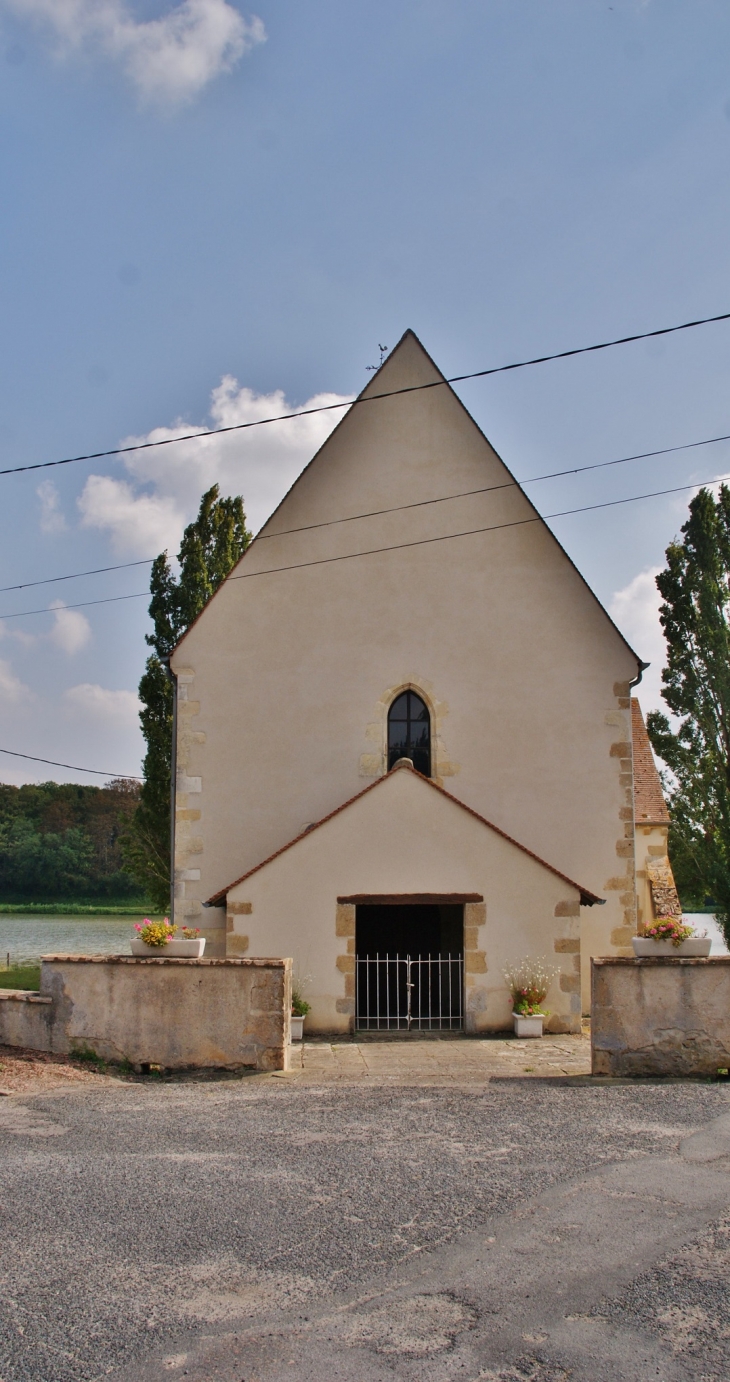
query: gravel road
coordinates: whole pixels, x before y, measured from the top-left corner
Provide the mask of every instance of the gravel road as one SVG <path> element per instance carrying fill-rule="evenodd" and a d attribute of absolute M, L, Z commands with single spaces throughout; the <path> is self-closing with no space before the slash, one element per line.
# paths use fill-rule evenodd
<path fill-rule="evenodd" d="M 535 1196 L 611 1165 L 675 1154 L 681 1139 L 729 1110 L 724 1086 L 696 1083 L 614 1085 L 505 1078 L 466 1088 L 316 1086 L 254 1076 L 239 1081 L 106 1084 L 1 1099 L 2 1209 L 0 1382 L 91 1382 L 120 1370 L 131 1376 L 158 1357 L 162 1376 L 180 1364 L 191 1346 L 280 1311 L 302 1314 L 429 1251 L 457 1243 L 497 1216 L 508 1216 Z"/>

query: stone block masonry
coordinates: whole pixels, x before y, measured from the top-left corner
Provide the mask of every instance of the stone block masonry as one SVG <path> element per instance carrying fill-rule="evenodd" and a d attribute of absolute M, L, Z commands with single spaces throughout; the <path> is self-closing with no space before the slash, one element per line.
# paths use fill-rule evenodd
<path fill-rule="evenodd" d="M 62 1054 L 89 1051 L 108 1061 L 130 1063 L 137 1071 L 152 1064 L 167 1070 L 254 1068 L 260 1070 L 288 1069 L 290 1030 L 292 960 L 241 958 L 195 960 L 122 956 L 60 956 L 43 957 L 39 995 L 4 991 L 0 1005 L 0 1043 Z"/>
<path fill-rule="evenodd" d="M 730 1066 L 730 955 L 705 958 L 657 957 L 634 959 L 620 957 L 592 959 L 592 1071 L 594 1075 L 622 1076 L 713 1076 Z"/>

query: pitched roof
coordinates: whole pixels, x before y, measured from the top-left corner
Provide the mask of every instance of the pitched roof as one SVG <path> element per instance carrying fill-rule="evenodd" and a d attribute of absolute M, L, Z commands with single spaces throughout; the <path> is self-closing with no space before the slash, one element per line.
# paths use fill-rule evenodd
<path fill-rule="evenodd" d="M 631 697 L 633 757 L 634 795 L 634 815 L 636 824 L 669 824 L 670 817 L 663 794 L 658 772 L 638 699 Z"/>
<path fill-rule="evenodd" d="M 229 582 L 247 577 L 249 573 L 241 568 L 252 555 L 261 539 L 277 535 L 268 533 L 269 526 L 286 504 L 292 492 L 311 469 L 339 431 L 348 425 L 356 406 L 403 394 L 420 393 L 423 389 L 429 394 L 435 388 L 445 388 L 502 465 L 522 497 L 533 511 L 534 519 L 550 536 L 618 637 L 637 662 L 638 682 L 649 663 L 643 661 L 633 649 L 571 557 L 474 418 L 412 329 L 408 328 L 378 369 L 369 379 L 364 387 L 297 478 L 221 584 L 181 636 L 172 651 L 174 655 L 200 620 L 206 617 L 212 603 Z M 386 379 L 389 366 L 399 350 L 407 341 L 415 342 L 424 358 L 436 373 L 437 378 L 390 391 L 377 385 L 383 371 Z M 306 561 L 297 561 L 290 569 L 307 565 Z M 372 555 L 367 553 L 354 553 L 353 556 Z M 263 571 L 250 574 L 262 575 L 267 573 Z"/>
<path fill-rule="evenodd" d="M 579 892 L 581 904 L 591 906 L 605 901 L 567 876 L 453 795 L 431 779 L 423 776 L 406 760 L 400 760 L 390 772 L 383 777 L 379 778 L 317 822 L 311 825 L 265 859 L 209 898 L 205 906 L 218 906 L 230 890 L 249 878 L 305 838 L 309 836 L 342 812 L 390 779 L 395 772 L 407 770 L 427 786 L 452 802 L 566 883 Z"/>

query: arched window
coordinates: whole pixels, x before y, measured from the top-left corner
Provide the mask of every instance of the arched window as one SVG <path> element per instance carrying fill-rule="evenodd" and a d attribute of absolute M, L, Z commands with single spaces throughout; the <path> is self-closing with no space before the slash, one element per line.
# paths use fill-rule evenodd
<path fill-rule="evenodd" d="M 390 707 L 388 718 L 388 771 L 399 758 L 410 758 L 415 768 L 424 776 L 431 777 L 430 715 L 426 704 L 415 692 L 408 690 L 399 695 Z"/>

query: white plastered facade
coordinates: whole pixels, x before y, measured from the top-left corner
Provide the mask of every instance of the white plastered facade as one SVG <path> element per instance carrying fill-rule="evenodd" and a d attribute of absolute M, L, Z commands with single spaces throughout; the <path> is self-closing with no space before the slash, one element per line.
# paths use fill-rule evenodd
<path fill-rule="evenodd" d="M 580 887 L 562 877 L 404 763 L 227 891 L 227 916 L 230 951 L 293 955 L 295 982 L 306 978 L 312 1003 L 311 1027 L 326 1031 L 352 1031 L 355 1015 L 355 971 L 356 899 L 386 897 L 459 899 L 464 908 L 465 1028 L 471 1032 L 500 1030 L 510 1023 L 511 1008 L 503 971 L 549 949 L 554 976 L 546 1002 L 551 1032 L 580 1031 Z"/>
<path fill-rule="evenodd" d="M 457 397 L 446 385 L 379 398 L 380 394 L 441 381 L 439 372 L 413 334 L 407 334 L 292 489 L 175 651 L 171 664 L 178 681 L 176 817 L 176 919 L 203 927 L 211 953 L 226 953 L 226 907 L 204 908 L 204 903 L 387 772 L 387 709 L 400 690 L 411 687 L 425 700 L 431 715 L 433 780 L 556 869 L 605 900 L 605 906 L 581 909 L 579 942 L 586 1007 L 590 956 L 625 953 L 636 924 L 629 689 L 641 664 Z M 324 1013 L 346 995 L 340 990 L 314 995 Z M 324 875 L 332 904 L 321 922 L 328 936 L 338 890 Z M 426 892 L 425 887 L 374 886 L 370 892 Z M 249 954 L 263 954 L 263 933 L 249 934 Z M 549 927 L 535 953 L 548 954 L 555 940 Z M 317 922 L 312 920 L 311 950 L 318 948 Z"/>

